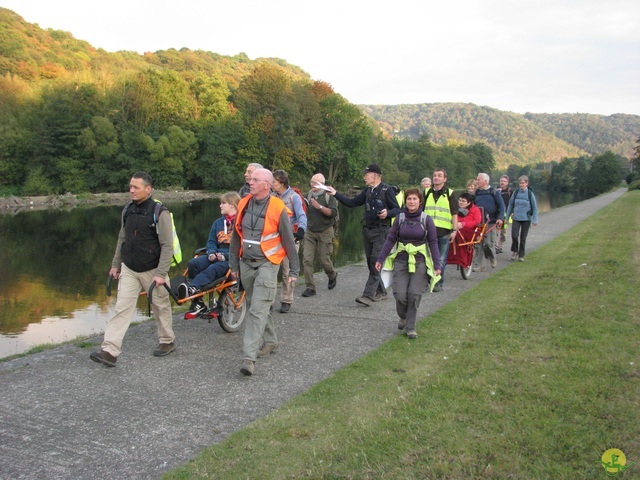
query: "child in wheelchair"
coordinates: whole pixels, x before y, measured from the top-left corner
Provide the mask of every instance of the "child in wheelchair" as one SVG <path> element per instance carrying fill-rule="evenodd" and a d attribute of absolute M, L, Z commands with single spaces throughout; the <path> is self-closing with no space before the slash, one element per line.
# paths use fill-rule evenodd
<path fill-rule="evenodd" d="M 240 196 L 235 192 L 227 192 L 220 197 L 220 208 L 222 216 L 214 221 L 210 231 L 209 237 L 205 248 L 196 251 L 196 256 L 188 262 L 188 266 L 185 281 L 178 285 L 178 298 L 183 299 L 194 295 L 202 291 L 203 287 L 210 285 L 227 274 L 229 267 L 229 248 Z M 185 314 L 184 319 L 194 319 L 208 312 L 202 296 L 192 300 L 189 310 Z"/>

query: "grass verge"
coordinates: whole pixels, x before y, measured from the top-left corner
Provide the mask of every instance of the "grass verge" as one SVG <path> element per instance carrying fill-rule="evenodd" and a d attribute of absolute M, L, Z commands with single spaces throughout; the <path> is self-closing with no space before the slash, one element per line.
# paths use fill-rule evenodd
<path fill-rule="evenodd" d="M 606 449 L 617 448 L 625 452 L 628 462 L 640 462 L 640 370 L 638 366 L 640 346 L 639 296 L 640 284 L 640 193 L 629 193 L 557 239 L 481 283 L 419 324 L 420 339 L 410 342 L 400 335 L 292 400 L 277 411 L 202 452 L 195 460 L 166 475 L 164 479 L 313 478 L 336 479 L 366 478 L 511 479 L 588 479 L 607 478 L 599 462 Z M 636 464 L 618 478 L 640 478 L 640 465 Z"/>

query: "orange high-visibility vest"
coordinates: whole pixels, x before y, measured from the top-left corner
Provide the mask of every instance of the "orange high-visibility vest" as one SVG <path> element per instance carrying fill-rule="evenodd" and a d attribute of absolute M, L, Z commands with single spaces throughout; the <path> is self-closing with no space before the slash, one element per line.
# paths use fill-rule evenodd
<path fill-rule="evenodd" d="M 286 207 L 284 203 L 279 198 L 271 196 L 269 199 L 265 214 L 264 225 L 260 240 L 260 247 L 262 252 L 267 259 L 274 264 L 280 264 L 286 256 L 286 252 L 282 245 L 279 230 L 279 224 L 282 212 Z M 235 228 L 241 240 L 239 254 L 242 258 L 244 239 L 242 232 L 242 221 L 246 207 L 253 195 L 249 194 L 240 200 L 238 207 L 238 212 L 235 224 Z"/>

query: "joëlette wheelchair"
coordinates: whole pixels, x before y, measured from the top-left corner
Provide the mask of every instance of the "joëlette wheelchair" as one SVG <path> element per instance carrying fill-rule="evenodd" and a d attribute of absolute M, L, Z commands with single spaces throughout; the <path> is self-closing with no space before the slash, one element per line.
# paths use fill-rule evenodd
<path fill-rule="evenodd" d="M 466 238 L 462 232 L 458 232 L 454 241 L 450 247 L 447 259 L 447 264 L 453 264 L 457 265 L 463 279 L 467 280 L 470 278 L 472 271 L 474 251 L 474 246 L 482 243 L 489 232 L 497 227 L 494 225 L 488 228 L 488 223 L 484 222 L 477 225 L 473 230 L 471 234 L 467 233 Z"/>
<path fill-rule="evenodd" d="M 231 270 L 229 269 L 224 276 L 205 286 L 198 292 L 191 296 L 179 299 L 177 286 L 186 281 L 187 268 L 184 273 L 171 279 L 170 285 L 162 284 L 176 304 L 181 305 L 187 302 L 206 296 L 205 303 L 209 310 L 199 316 L 208 320 L 217 319 L 220 326 L 225 332 L 234 333 L 241 329 L 246 315 L 247 308 L 246 293 L 242 288 L 240 282 L 231 277 Z M 148 291 L 140 294 L 148 296 L 149 311 L 152 302 L 153 292 L 157 283 L 153 282 Z M 110 297 L 112 276 L 108 276 L 106 290 Z M 201 248 L 195 251 L 194 257 L 207 253 L 205 248 Z"/>

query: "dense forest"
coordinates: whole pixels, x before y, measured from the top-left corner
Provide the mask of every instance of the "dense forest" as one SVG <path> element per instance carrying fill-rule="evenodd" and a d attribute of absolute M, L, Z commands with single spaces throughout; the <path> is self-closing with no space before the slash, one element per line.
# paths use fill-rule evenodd
<path fill-rule="evenodd" d="M 621 114 L 607 116 L 588 114 L 519 114 L 497 110 L 489 107 L 458 103 L 428 104 L 383 106 L 361 105 L 362 109 L 379 123 L 388 134 L 398 138 L 416 139 L 425 137 L 438 144 L 454 140 L 463 141 L 467 143 L 482 142 L 494 149 L 496 162 L 500 168 L 511 164 L 523 165 L 544 162 L 559 161 L 563 158 L 584 155 L 598 155 L 608 151 L 627 157 L 633 156 L 634 143 L 640 133 L 640 116 Z"/>
<path fill-rule="evenodd" d="M 552 136 L 543 136 L 546 130 L 523 117 L 481 138 L 465 138 L 452 134 L 463 126 L 482 130 L 483 119 L 470 115 L 450 119 L 449 136 L 424 129 L 415 139 L 386 134 L 370 112 L 350 103 L 325 82 L 312 80 L 302 69 L 277 58 L 250 59 L 243 53 L 230 57 L 210 52 L 173 49 L 142 54 L 124 51 L 110 53 L 94 47 L 68 33 L 28 23 L 12 11 L 0 8 L 0 195 L 42 195 L 46 194 L 123 191 L 133 170 L 147 170 L 154 178 L 156 187 L 217 190 L 237 189 L 243 181 L 242 174 L 248 162 L 259 162 L 268 168 L 288 170 L 294 183 L 305 185 L 312 173 L 322 171 L 333 184 L 348 185 L 361 184 L 363 166 L 374 161 L 382 166 L 386 182 L 413 186 L 439 166 L 448 170 L 451 185 L 461 186 L 480 171 L 496 174 L 496 159 L 511 151 L 515 160 L 501 164 L 502 172 L 508 167 L 532 173 L 553 171 L 548 160 L 574 159 L 572 165 L 582 165 L 588 172 L 600 160 Z M 554 145 L 555 155 L 550 158 L 539 151 L 538 142 Z M 542 173 L 531 177 L 550 184 L 554 176 Z M 624 176 L 624 159 L 612 154 L 621 167 L 617 181 Z M 513 114 L 492 111 L 508 119 Z"/>

